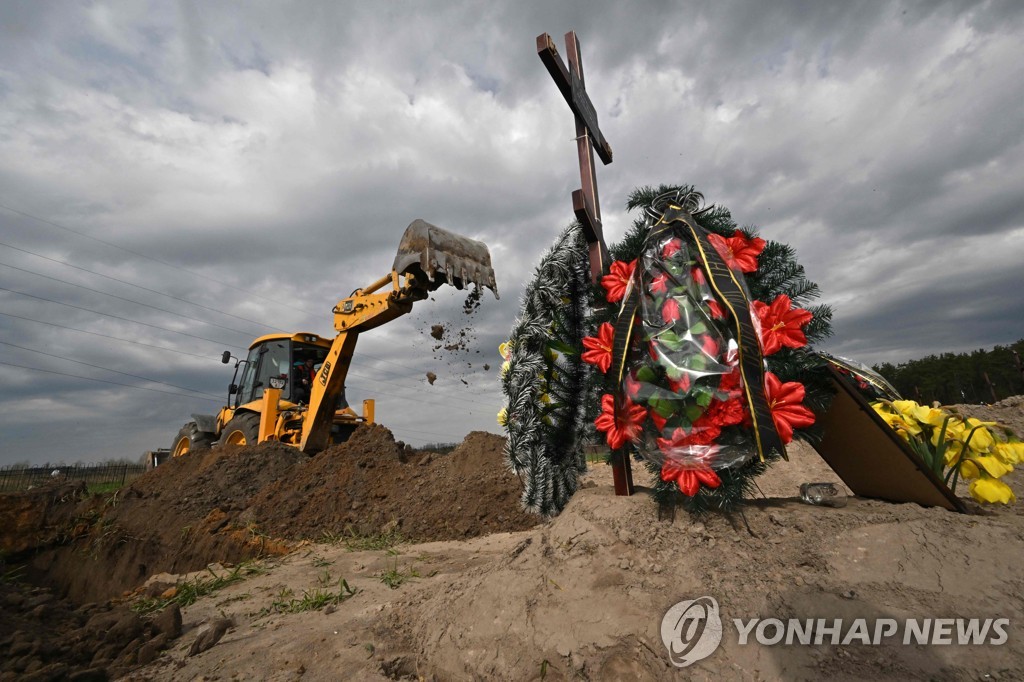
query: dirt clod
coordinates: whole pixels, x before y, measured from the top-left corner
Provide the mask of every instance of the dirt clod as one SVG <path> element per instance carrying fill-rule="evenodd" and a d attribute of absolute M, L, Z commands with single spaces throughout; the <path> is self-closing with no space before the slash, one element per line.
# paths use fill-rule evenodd
<path fill-rule="evenodd" d="M 428 371 L 425 375 L 429 384 L 433 385 L 437 378 L 437 376 L 434 372 Z"/>

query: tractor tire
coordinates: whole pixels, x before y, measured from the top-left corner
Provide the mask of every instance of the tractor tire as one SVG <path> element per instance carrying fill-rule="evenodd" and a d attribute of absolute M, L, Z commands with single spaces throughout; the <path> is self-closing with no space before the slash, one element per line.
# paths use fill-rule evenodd
<path fill-rule="evenodd" d="M 260 420 L 260 414 L 245 412 L 234 416 L 225 426 L 217 443 L 222 446 L 227 445 L 255 445 L 258 440 Z"/>
<path fill-rule="evenodd" d="M 172 445 L 171 451 L 172 457 L 178 457 L 183 456 L 195 451 L 207 449 L 212 445 L 215 440 L 214 435 L 209 433 L 200 431 L 195 421 L 189 421 L 179 431 Z"/>

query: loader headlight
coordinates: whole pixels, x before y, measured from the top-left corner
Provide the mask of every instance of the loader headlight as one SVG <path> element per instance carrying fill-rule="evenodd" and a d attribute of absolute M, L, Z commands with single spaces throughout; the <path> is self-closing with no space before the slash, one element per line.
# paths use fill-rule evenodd
<path fill-rule="evenodd" d="M 287 382 L 287 378 L 283 377 L 271 377 L 269 380 L 270 387 L 274 389 L 282 389 L 286 386 Z"/>

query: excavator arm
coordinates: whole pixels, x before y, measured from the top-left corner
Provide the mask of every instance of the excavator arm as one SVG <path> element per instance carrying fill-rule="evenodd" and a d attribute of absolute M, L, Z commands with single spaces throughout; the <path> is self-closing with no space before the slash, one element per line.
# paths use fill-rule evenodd
<path fill-rule="evenodd" d="M 387 323 L 411 311 L 415 302 L 427 298 L 430 292 L 447 283 L 461 289 L 470 284 L 488 287 L 498 296 L 489 251 L 483 243 L 456 235 L 418 219 L 406 229 L 390 273 L 338 302 L 334 308 L 334 326 L 338 333 L 326 358 L 316 376 L 312 386 L 309 405 L 303 424 L 300 449 L 308 453 L 315 453 L 327 447 L 338 398 L 344 389 L 345 380 L 359 334 Z"/>

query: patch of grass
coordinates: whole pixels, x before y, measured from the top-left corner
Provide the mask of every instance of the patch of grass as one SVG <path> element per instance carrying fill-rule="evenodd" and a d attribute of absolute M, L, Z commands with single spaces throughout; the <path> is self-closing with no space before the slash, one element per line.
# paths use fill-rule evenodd
<path fill-rule="evenodd" d="M 317 588 L 310 590 L 304 590 L 302 598 L 289 598 L 293 592 L 289 589 L 284 589 L 269 607 L 264 608 L 257 615 L 261 617 L 273 613 L 299 613 L 314 610 L 319 610 L 331 605 L 337 605 L 354 595 L 358 592 L 349 586 L 344 578 L 338 580 L 338 590 L 334 592 Z"/>
<path fill-rule="evenodd" d="M 318 568 L 325 567 L 333 565 L 333 561 L 326 560 L 325 558 L 319 556 L 315 556 L 312 561 L 312 565 Z"/>
<path fill-rule="evenodd" d="M 405 571 L 398 570 L 397 559 L 393 566 L 377 576 L 385 585 L 392 589 L 396 589 L 408 580 L 421 577 L 419 573 L 414 567 L 410 567 Z"/>
<path fill-rule="evenodd" d="M 86 491 L 88 495 L 100 495 L 110 493 L 115 493 L 124 485 L 118 481 L 116 482 L 95 482 L 87 483 Z M 116 500 L 113 504 L 117 504 Z M 109 499 L 107 504 L 110 504 Z"/>
<path fill-rule="evenodd" d="M 9 569 L 5 569 L 5 564 L 0 562 L 0 583 L 7 584 L 21 582 L 24 577 L 24 566 L 15 566 Z"/>
<path fill-rule="evenodd" d="M 135 600 L 131 605 L 132 610 L 143 615 L 159 611 L 173 603 L 181 607 L 189 606 L 194 603 L 200 598 L 218 591 L 230 585 L 243 580 L 250 576 L 265 573 L 266 569 L 254 563 L 247 562 L 237 566 L 229 572 L 219 575 L 211 569 L 207 569 L 212 577 L 207 579 L 196 576 L 193 580 L 184 582 L 178 585 L 175 594 L 168 598 L 155 597 L 157 598 L 141 597 Z"/>
<path fill-rule="evenodd" d="M 342 544 L 350 551 L 363 551 L 386 550 L 405 542 L 405 538 L 395 529 L 384 532 L 380 532 L 373 534 L 362 534 L 349 526 L 341 533 L 325 531 L 322 536 L 322 542 L 330 544 Z"/>

